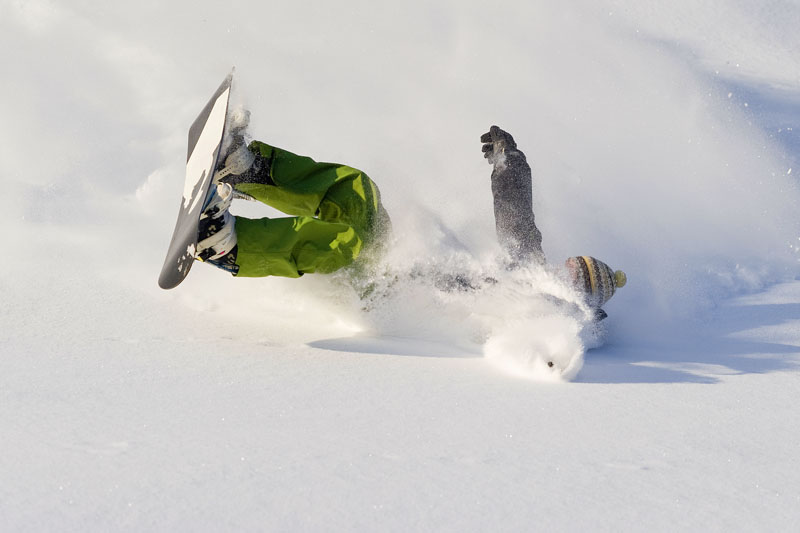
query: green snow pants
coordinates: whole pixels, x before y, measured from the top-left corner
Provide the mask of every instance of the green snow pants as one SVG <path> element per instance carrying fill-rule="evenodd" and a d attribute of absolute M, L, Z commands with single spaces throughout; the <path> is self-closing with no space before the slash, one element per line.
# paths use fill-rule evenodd
<path fill-rule="evenodd" d="M 363 172 L 347 166 L 329 163 L 321 163 L 254 140 L 248 148 L 267 162 L 273 184 L 241 183 L 234 185 L 237 190 L 287 214 L 292 217 L 251 219 L 236 216 L 235 230 L 238 242 L 236 261 L 238 268 L 237 276 L 244 277 L 282 276 L 296 278 L 308 273 L 331 273 L 351 264 L 359 258 L 380 248 L 383 234 L 389 231 L 389 217 L 381 204 L 379 190 L 373 181 Z"/>

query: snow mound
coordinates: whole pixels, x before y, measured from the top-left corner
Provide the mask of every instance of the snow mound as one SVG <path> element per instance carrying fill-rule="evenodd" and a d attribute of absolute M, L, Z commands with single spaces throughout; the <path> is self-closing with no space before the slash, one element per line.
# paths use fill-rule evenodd
<path fill-rule="evenodd" d="M 585 350 L 579 335 L 581 328 L 577 321 L 569 316 L 555 315 L 535 317 L 510 321 L 497 329 L 489 338 L 484 346 L 484 354 L 488 361 L 511 374 L 540 381 L 567 381 L 573 379 L 582 368 Z"/>

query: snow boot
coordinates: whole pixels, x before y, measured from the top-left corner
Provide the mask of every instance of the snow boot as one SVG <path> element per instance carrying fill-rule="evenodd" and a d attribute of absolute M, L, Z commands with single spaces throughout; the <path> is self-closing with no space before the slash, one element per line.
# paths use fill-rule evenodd
<path fill-rule="evenodd" d="M 208 263 L 235 274 L 238 269 L 236 264 L 237 240 L 235 229 L 235 217 L 229 211 L 233 195 L 233 189 L 231 185 L 222 183 L 211 189 L 211 193 L 200 219 L 198 231 L 198 239 L 196 259 Z"/>
<path fill-rule="evenodd" d="M 270 174 L 271 160 L 263 157 L 247 145 L 245 137 L 246 131 L 249 124 L 250 111 L 240 108 L 233 111 L 228 119 L 228 131 L 223 142 L 224 166 L 216 172 L 214 178 L 216 183 L 226 183 L 235 186 L 241 183 L 256 183 L 275 186 Z M 247 195 L 234 189 L 234 198 L 253 199 Z"/>
<path fill-rule="evenodd" d="M 215 181 L 219 182 L 226 176 L 230 174 L 239 175 L 245 173 L 253 163 L 255 155 L 247 149 L 246 133 L 250 118 L 250 112 L 242 108 L 237 108 L 231 112 L 227 120 L 227 130 L 222 146 L 220 159 L 224 161 L 224 167 L 215 173 Z"/>

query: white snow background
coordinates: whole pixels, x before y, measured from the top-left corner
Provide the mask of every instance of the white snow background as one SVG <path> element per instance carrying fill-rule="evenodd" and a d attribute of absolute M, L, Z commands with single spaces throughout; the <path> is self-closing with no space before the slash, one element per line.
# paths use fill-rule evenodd
<path fill-rule="evenodd" d="M 800 169 L 800 2 L 787 0 L 488 2 L 465 1 L 333 2 L 0 0 L 0 154 L 3 200 L 0 332 L 0 531 L 431 531 L 762 531 L 793 530 L 800 519 L 800 429 L 798 422 L 800 319 L 798 176 Z M 506 356 L 525 375 L 525 349 L 584 352 L 575 323 L 504 293 L 480 299 L 437 297 L 411 285 L 373 318 L 363 316 L 349 292 L 330 277 L 236 279 L 201 264 L 172 292 L 156 285 L 182 192 L 187 128 L 230 68 L 237 67 L 234 101 L 252 109 L 252 135 L 288 150 L 361 168 L 377 181 L 396 226 L 398 261 L 463 262 L 465 249 L 479 266 L 496 252 L 488 171 L 477 139 L 494 123 L 512 132 L 534 168 L 535 211 L 550 261 L 587 253 L 626 271 L 630 282 L 609 302 L 606 343 L 585 353 L 582 369 L 568 383 L 514 376 L 487 356 Z"/>

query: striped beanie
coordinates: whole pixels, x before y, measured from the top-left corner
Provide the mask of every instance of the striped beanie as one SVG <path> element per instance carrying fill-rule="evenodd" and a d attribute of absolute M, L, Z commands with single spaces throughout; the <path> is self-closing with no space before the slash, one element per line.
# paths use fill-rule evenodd
<path fill-rule="evenodd" d="M 606 264 L 592 257 L 586 256 L 569 257 L 565 263 L 571 279 L 576 288 L 586 294 L 588 302 L 591 306 L 599 307 L 605 304 L 614 294 L 617 288 L 623 287 L 627 281 L 625 273 L 620 270 L 614 271 Z"/>

